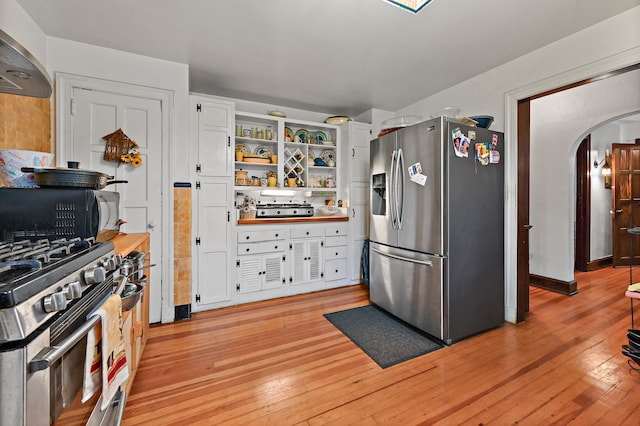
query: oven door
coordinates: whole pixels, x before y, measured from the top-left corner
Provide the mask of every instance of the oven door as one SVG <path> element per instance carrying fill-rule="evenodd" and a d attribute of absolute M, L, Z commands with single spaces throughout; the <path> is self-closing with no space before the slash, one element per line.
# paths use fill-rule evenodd
<path fill-rule="evenodd" d="M 112 279 L 100 285 L 104 290 L 93 294 L 90 300 L 86 302 L 88 309 L 78 316 L 84 320 L 79 324 L 71 320 L 65 326 L 74 328 L 71 333 L 60 332 L 60 342 L 52 336 L 50 346 L 42 350 L 30 362 L 30 373 L 49 371 L 49 397 L 50 423 L 56 425 L 120 425 L 126 401 L 126 395 L 122 388 L 115 396 L 105 411 L 100 410 L 102 394 L 100 389 L 86 402 L 82 404 L 82 393 L 87 341 L 87 335 L 101 319 L 97 316 L 85 319 L 113 289 Z M 127 281 L 126 277 L 118 277 L 118 290 L 124 287 Z"/>

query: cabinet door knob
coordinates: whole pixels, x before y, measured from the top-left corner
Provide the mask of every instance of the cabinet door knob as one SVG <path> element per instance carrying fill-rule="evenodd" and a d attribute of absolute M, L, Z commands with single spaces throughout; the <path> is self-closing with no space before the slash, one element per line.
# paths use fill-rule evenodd
<path fill-rule="evenodd" d="M 278 249 L 278 248 L 277 244 L 274 248 L 277 249 Z"/>
<path fill-rule="evenodd" d="M 278 237 L 280 235 L 276 233 L 275 236 L 276 237 Z"/>
<path fill-rule="evenodd" d="M 352 148 L 352 156 L 354 159 L 355 155 L 355 150 L 356 149 Z"/>
<path fill-rule="evenodd" d="M 250 236 L 246 236 L 246 240 L 249 240 L 250 238 Z"/>
<path fill-rule="evenodd" d="M 306 235 L 309 235 L 309 231 L 308 232 L 307 230 Z"/>
<path fill-rule="evenodd" d="M 338 252 L 336 252 L 335 255 L 338 256 Z"/>
<path fill-rule="evenodd" d="M 246 252 L 249 252 L 251 250 L 248 248 L 246 248 Z"/>

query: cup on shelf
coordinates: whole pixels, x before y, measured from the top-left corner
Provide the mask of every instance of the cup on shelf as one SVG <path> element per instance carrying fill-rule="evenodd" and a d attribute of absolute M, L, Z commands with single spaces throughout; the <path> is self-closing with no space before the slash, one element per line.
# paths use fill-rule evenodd
<path fill-rule="evenodd" d="M 243 136 L 243 126 L 238 124 L 237 126 L 236 124 L 236 136 L 241 137 Z"/>
<path fill-rule="evenodd" d="M 243 161 L 244 156 L 244 152 L 240 151 L 236 151 L 235 153 L 235 157 L 236 161 L 240 161 L 239 162 Z"/>
<path fill-rule="evenodd" d="M 272 164 L 276 164 L 278 160 L 278 158 L 277 154 L 272 154 L 271 157 L 271 162 Z"/>
<path fill-rule="evenodd" d="M 277 178 L 271 176 L 267 178 L 267 186 L 272 187 L 276 187 L 277 185 Z"/>
<path fill-rule="evenodd" d="M 289 178 L 287 179 L 288 187 L 292 188 L 296 186 L 296 178 Z"/>

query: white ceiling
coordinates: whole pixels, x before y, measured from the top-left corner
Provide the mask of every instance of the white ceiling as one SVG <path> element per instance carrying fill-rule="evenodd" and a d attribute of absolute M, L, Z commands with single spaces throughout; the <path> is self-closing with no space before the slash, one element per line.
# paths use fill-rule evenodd
<path fill-rule="evenodd" d="M 639 0 L 434 0 L 416 16 L 379 0 L 122 0 L 97 1 L 76 0 L 17 0 L 47 35 L 188 64 L 191 91 L 330 113 L 355 116 L 371 108 L 395 111 L 467 79 L 640 4 Z"/>

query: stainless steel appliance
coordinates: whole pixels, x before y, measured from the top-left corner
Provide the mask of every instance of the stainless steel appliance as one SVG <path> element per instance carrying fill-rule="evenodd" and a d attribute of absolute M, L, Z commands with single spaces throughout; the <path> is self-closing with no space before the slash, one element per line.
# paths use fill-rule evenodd
<path fill-rule="evenodd" d="M 257 218 L 266 218 L 289 217 L 308 217 L 314 215 L 314 207 L 308 204 L 292 203 L 273 203 L 271 204 L 259 204 L 256 206 L 257 210 L 256 215 Z"/>
<path fill-rule="evenodd" d="M 119 214 L 119 192 L 86 189 L 26 188 L 5 187 L 0 189 L 0 240 L 9 241 L 67 238 L 94 238 L 98 241 L 107 241 L 117 235 L 121 222 Z"/>
<path fill-rule="evenodd" d="M 371 209 L 369 259 L 370 265 L 370 298 L 372 302 L 410 324 L 442 340 L 447 344 L 499 325 L 504 321 L 504 168 L 500 156 L 504 148 L 503 134 L 485 129 L 465 126 L 453 120 L 441 117 L 393 132 L 371 141 Z"/>
<path fill-rule="evenodd" d="M 126 284 L 126 278 L 119 276 L 120 257 L 116 255 L 112 242 L 95 243 L 93 239 L 73 239 L 0 242 L 0 378 L 0 425 L 48 425 L 56 421 L 64 423 L 65 416 L 72 417 L 71 424 L 97 424 L 98 417 L 105 416 L 115 422 L 121 416 L 124 405 L 124 394 L 120 393 L 105 412 L 99 412 L 99 394 L 84 404 L 80 401 L 86 345 L 86 335 L 100 319 L 96 316 L 88 319 L 89 314 L 97 308 L 110 293 Z"/>

